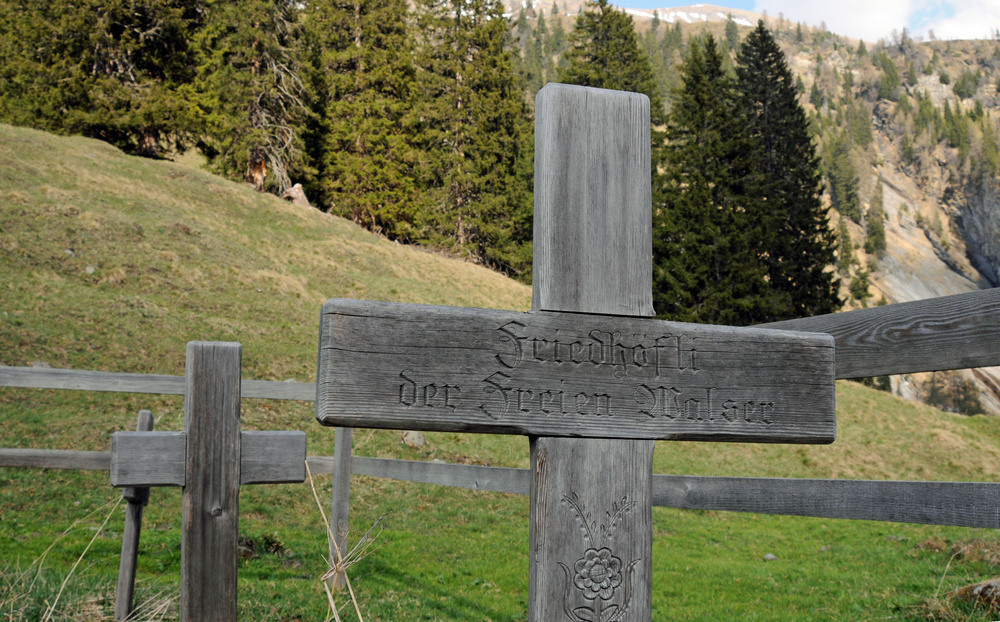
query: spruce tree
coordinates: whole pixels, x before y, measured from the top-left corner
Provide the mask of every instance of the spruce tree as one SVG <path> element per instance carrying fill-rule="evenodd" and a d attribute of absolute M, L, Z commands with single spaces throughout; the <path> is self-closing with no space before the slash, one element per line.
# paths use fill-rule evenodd
<path fill-rule="evenodd" d="M 866 228 L 866 236 L 864 246 L 865 252 L 881 258 L 885 254 L 887 242 L 884 221 L 882 181 L 879 177 L 876 182 L 867 217 Z"/>
<path fill-rule="evenodd" d="M 631 16 L 611 5 L 608 0 L 597 0 L 587 4 L 587 10 L 578 17 L 570 36 L 571 46 L 566 53 L 566 65 L 560 76 L 560 82 L 591 87 L 642 93 L 649 97 L 651 119 L 654 126 L 664 122 L 664 112 L 654 73 L 648 57 L 640 47 Z"/>
<path fill-rule="evenodd" d="M 858 193 L 859 179 L 851 160 L 851 142 L 847 134 L 841 133 L 829 138 L 824 145 L 824 163 L 828 180 L 832 207 L 845 216 L 856 223 L 861 223 L 861 211 Z"/>
<path fill-rule="evenodd" d="M 415 123 L 412 113 L 417 97 L 416 71 L 411 59 L 413 45 L 406 27 L 407 7 L 405 0 L 319 0 L 312 3 L 307 21 L 310 30 L 312 89 L 315 94 L 313 105 L 317 119 L 309 134 L 308 148 L 318 171 L 313 193 L 324 208 L 351 219 L 368 229 L 381 233 L 392 239 L 408 241 L 418 238 L 416 204 L 417 187 L 412 169 L 417 158 L 409 130 Z"/>
<path fill-rule="evenodd" d="M 198 113 L 189 96 L 197 60 L 188 42 L 199 27 L 201 16 L 193 0 L 127 0 L 24 3 L 2 0 L 0 4 L 0 120 L 57 132 L 77 133 L 104 140 L 130 153 L 156 157 L 165 149 L 182 149 L 191 144 L 199 131 Z"/>
<path fill-rule="evenodd" d="M 834 263 L 835 237 L 821 201 L 822 185 L 820 168 L 806 115 L 799 103 L 793 77 L 787 65 L 784 54 L 760 20 L 757 26 L 744 40 L 737 58 L 739 102 L 748 121 L 747 129 L 760 150 L 754 164 L 761 181 L 760 192 L 766 206 L 766 216 L 771 222 L 760 255 L 765 258 L 770 286 L 791 304 L 768 319 L 779 320 L 833 312 L 839 308 L 838 285 L 828 267 Z"/>
<path fill-rule="evenodd" d="M 768 238 L 768 219 L 760 192 L 761 180 L 754 163 L 761 150 L 747 131 L 750 121 L 738 100 L 734 80 L 726 73 L 714 39 L 710 34 L 703 41 L 693 40 L 681 69 L 683 84 L 669 116 L 665 172 L 654 189 L 654 305 L 659 316 L 674 320 L 721 324 L 744 325 L 770 319 L 786 304 L 767 282 L 768 267 L 760 253 L 760 240 Z"/>
<path fill-rule="evenodd" d="M 608 0 L 598 0 L 587 4 L 588 10 L 579 15 L 570 36 L 571 46 L 565 54 L 565 64 L 560 74 L 560 82 L 592 87 L 641 93 L 649 97 L 651 125 L 651 173 L 655 195 L 658 177 L 664 157 L 664 133 L 658 129 L 666 123 L 666 117 L 656 77 L 647 54 L 641 49 L 631 16 L 609 4 Z"/>
<path fill-rule="evenodd" d="M 306 166 L 302 149 L 301 128 L 306 113 L 305 88 L 301 78 L 301 30 L 296 9 L 292 4 L 278 0 L 208 0 L 205 4 L 206 26 L 198 38 L 203 59 L 199 79 L 199 104 L 207 113 L 211 140 L 210 148 L 218 152 L 213 162 L 220 173 L 235 179 L 241 179 L 262 191 L 267 187 L 279 193 L 292 185 L 291 177 Z"/>
<path fill-rule="evenodd" d="M 418 181 L 422 190 L 421 221 L 425 231 L 422 242 L 468 255 L 481 262 L 524 280 L 530 277 L 531 248 L 530 149 L 522 86 L 514 69 L 509 27 L 499 0 L 420 0 L 417 4 L 418 43 L 415 55 L 420 73 L 421 98 L 416 110 L 421 121 L 416 129 L 420 156 L 417 168 Z"/>

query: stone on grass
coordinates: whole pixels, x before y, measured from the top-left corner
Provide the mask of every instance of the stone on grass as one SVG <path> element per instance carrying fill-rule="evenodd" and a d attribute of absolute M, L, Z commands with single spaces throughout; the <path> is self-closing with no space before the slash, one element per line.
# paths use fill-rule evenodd
<path fill-rule="evenodd" d="M 994 578 L 974 584 L 958 588 L 948 593 L 948 598 L 952 600 L 958 600 L 971 603 L 991 612 L 1000 611 L 1000 577 L 994 577 Z"/>
<path fill-rule="evenodd" d="M 426 444 L 425 440 L 421 432 L 417 431 L 406 431 L 403 435 L 403 441 L 408 447 L 415 448 L 421 448 Z"/>

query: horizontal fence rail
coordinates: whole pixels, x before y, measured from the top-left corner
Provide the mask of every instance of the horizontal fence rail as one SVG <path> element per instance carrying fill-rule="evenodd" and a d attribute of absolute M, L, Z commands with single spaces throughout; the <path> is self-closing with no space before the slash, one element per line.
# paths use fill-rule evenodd
<path fill-rule="evenodd" d="M 177 376 L 46 368 L 0 366 L 0 386 L 24 388 L 53 389 L 173 395 L 184 395 L 185 381 L 184 376 Z M 241 383 L 241 397 L 247 398 L 306 401 L 315 402 L 316 385 L 311 383 L 268 381 L 243 379 Z"/>
<path fill-rule="evenodd" d="M 796 516 L 987 528 L 1000 528 L 1000 484 L 993 483 L 753 478 L 653 475 L 653 506 L 687 509 L 727 511 Z M 351 459 L 351 474 L 478 490 L 528 495 L 530 473 L 525 469 L 359 457 Z M 0 467 L 96 470 L 110 470 L 110 452 L 21 449 L 0 449 Z M 333 457 L 311 456 L 307 460 L 312 474 L 333 474 Z"/>
<path fill-rule="evenodd" d="M 854 378 L 996 366 L 1000 364 L 1000 288 L 920 301 L 896 304 L 760 325 L 759 327 L 831 334 L 835 340 L 835 362 L 837 378 Z"/>

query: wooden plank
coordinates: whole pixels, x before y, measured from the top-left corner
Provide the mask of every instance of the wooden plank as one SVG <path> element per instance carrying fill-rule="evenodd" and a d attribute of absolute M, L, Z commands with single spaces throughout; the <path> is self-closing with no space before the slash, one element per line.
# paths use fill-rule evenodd
<path fill-rule="evenodd" d="M 306 439 L 305 433 L 300 431 L 249 431 L 241 433 L 240 485 L 256 484 L 297 483 L 305 481 Z"/>
<path fill-rule="evenodd" d="M 519 494 L 528 494 L 529 479 L 529 470 L 503 467 L 498 467 L 376 458 L 353 456 L 351 460 L 351 474 L 477 490 Z M 335 457 L 309 456 L 308 461 L 312 474 L 333 474 Z"/>
<path fill-rule="evenodd" d="M 831 334 L 836 339 L 836 374 L 839 379 L 993 366 L 1000 365 L 1000 289 L 991 289 L 927 300 L 897 304 L 767 324 L 762 327 Z"/>
<path fill-rule="evenodd" d="M 182 500 L 181 581 L 180 615 L 182 622 L 218 621 L 235 622 L 237 618 L 238 523 L 241 439 L 239 418 L 240 410 L 241 344 L 235 343 L 190 342 L 186 349 L 185 429 L 187 436 L 187 468 Z"/>
<path fill-rule="evenodd" d="M 47 368 L 32 368 L 0 366 L 0 386 L 48 389 L 81 390 L 86 391 L 184 395 L 184 378 L 176 376 Z"/>
<path fill-rule="evenodd" d="M 126 515 L 123 531 L 118 580 L 115 601 L 115 620 L 120 622 L 128 619 L 132 614 L 139 541 L 141 532 L 143 510 L 149 499 L 149 487 L 127 487 L 122 490 L 123 497 L 128 501 L 125 508 Z M 136 432 L 148 432 L 152 430 L 154 422 L 151 412 L 147 410 L 141 410 L 138 416 Z"/>
<path fill-rule="evenodd" d="M 76 390 L 174 395 L 184 395 L 184 378 L 176 376 L 62 369 L 0 366 L 0 386 L 28 388 Z M 275 399 L 280 400 L 315 401 L 316 384 L 312 383 L 243 380 L 241 392 L 243 398 Z"/>
<path fill-rule="evenodd" d="M 184 486 L 186 479 L 186 468 L 187 434 L 179 431 L 161 431 L 159 432 L 116 432 L 112 434 L 110 480 L 113 487 L 132 486 Z"/>
<path fill-rule="evenodd" d="M 529 313 L 333 299 L 324 304 L 321 323 L 317 417 L 323 425 L 560 436 L 758 442 L 831 443 L 835 436 L 834 354 L 832 339 L 826 335 L 666 322 L 660 320 L 579 313 Z"/>
<path fill-rule="evenodd" d="M 659 506 L 693 509 L 730 511 L 829 518 L 988 528 L 1000 528 L 1000 483 L 892 481 L 828 480 L 675 476 L 659 475 L 653 477 L 653 504 Z"/>
<path fill-rule="evenodd" d="M 332 463 L 332 483 L 329 544 L 329 560 L 338 560 L 338 552 L 341 558 L 347 554 L 349 523 L 350 489 L 350 477 L 352 469 L 353 428 L 336 427 L 335 432 L 334 456 Z M 338 590 L 346 586 L 346 572 L 336 572 L 329 580 L 330 588 Z"/>
<path fill-rule="evenodd" d="M 535 152 L 533 310 L 579 311 L 582 306 L 592 313 L 653 317 L 652 290 L 652 228 L 638 223 L 651 223 L 651 186 L 649 100 L 645 95 L 561 84 L 547 84 L 536 97 Z"/>
<path fill-rule="evenodd" d="M 0 448 L 0 467 L 84 470 L 110 470 L 111 456 L 110 452 L 93 451 L 52 450 L 25 448 Z"/>
<path fill-rule="evenodd" d="M 314 402 L 316 398 L 316 383 L 285 382 L 253 380 L 242 380 L 241 392 L 242 398 L 252 398 Z"/>
<path fill-rule="evenodd" d="M 186 468 L 187 436 L 186 432 L 117 432 L 112 435 L 111 470 L 111 484 L 116 487 L 129 486 L 181 486 L 185 484 Z M 305 481 L 306 436 L 302 431 L 241 431 L 240 485 L 259 484 L 296 483 Z"/>
<path fill-rule="evenodd" d="M 552 199 L 535 202 L 533 281 L 540 283 L 531 307 L 543 318 L 541 310 L 554 308 L 579 314 L 601 313 L 651 315 L 651 208 L 649 194 L 649 104 L 645 96 L 611 91 L 545 86 L 536 98 L 536 155 L 535 197 L 552 195 Z M 601 435 L 623 424 L 621 411 L 610 409 L 610 397 L 605 415 L 569 416 L 560 430 L 530 439 L 531 468 L 529 527 L 529 622 L 546 622 L 550 620 L 648 622 L 652 615 L 652 561 L 651 478 L 654 441 L 558 438 L 604 418 L 609 424 Z M 696 334 L 676 325 L 662 333 L 646 321 L 639 330 L 626 329 L 614 321 L 600 327 L 578 314 L 557 329 L 524 336 L 556 343 L 551 360 L 535 354 L 538 341 L 531 341 L 529 364 L 512 366 L 529 374 L 510 386 L 533 391 L 536 376 L 559 382 L 541 390 L 596 396 L 605 383 L 574 385 L 576 370 L 597 368 L 620 383 L 615 407 L 628 403 L 644 425 L 669 421 L 678 436 L 759 427 L 747 419 L 722 422 L 708 403 L 703 416 L 697 401 L 689 414 L 681 414 L 681 404 L 671 413 L 669 395 L 693 399 L 694 377 L 703 382 L 727 356 L 705 358 L 701 351 L 724 350 L 692 338 L 690 349 L 683 340 Z M 653 365 L 629 365 L 644 360 L 635 348 L 646 338 L 675 347 L 672 365 L 652 356 Z M 707 399 L 713 389 L 742 390 L 748 384 L 720 377 L 709 380 Z M 572 343 L 596 343 L 599 356 L 574 360 Z M 615 343 L 631 346 L 632 356 L 615 356 Z M 511 362 L 509 348 L 496 354 L 496 363 Z M 521 344 L 516 329 L 501 345 Z M 558 353 L 560 343 L 569 343 L 569 355 Z M 584 197 L 574 191 L 577 186 L 587 187 Z M 593 373 L 580 376 L 593 383 Z M 643 322 L 629 317 L 624 324 Z"/>
<path fill-rule="evenodd" d="M 701 510 L 712 510 L 812 517 L 990 528 L 1000 528 L 1000 483 L 837 480 L 682 476 L 654 474 L 652 478 L 652 502 L 654 506 Z M 529 494 L 530 470 L 359 457 L 355 456 L 351 462 L 354 474 L 462 488 L 520 494 Z M 310 467 L 314 474 L 332 473 L 332 457 L 309 457 Z"/>
<path fill-rule="evenodd" d="M 613 439 L 580 439 L 541 437 L 531 440 L 532 475 L 530 479 L 531 505 L 529 531 L 529 620 L 539 621 L 561 619 L 565 611 L 590 610 L 588 615 L 578 615 L 581 620 L 605 620 L 615 610 L 627 610 L 622 620 L 645 621 L 651 620 L 652 564 L 652 513 L 649 493 L 654 442 Z M 604 564 L 606 572 L 616 574 L 614 585 L 599 595 L 589 587 L 581 572 L 595 564 Z"/>

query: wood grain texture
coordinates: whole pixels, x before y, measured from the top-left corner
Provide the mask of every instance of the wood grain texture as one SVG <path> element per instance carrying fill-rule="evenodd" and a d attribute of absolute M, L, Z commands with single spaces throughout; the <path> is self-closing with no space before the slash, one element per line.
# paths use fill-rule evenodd
<path fill-rule="evenodd" d="M 130 432 L 117 432 L 112 435 L 111 469 L 111 484 L 116 487 L 129 486 L 184 486 L 186 481 L 187 434 L 182 431 L 144 433 Z M 304 432 L 296 431 L 241 431 L 240 472 L 240 485 L 292 483 L 305 481 L 306 436 Z"/>
<path fill-rule="evenodd" d="M 359 475 L 477 490 L 518 494 L 528 494 L 529 482 L 529 470 L 503 467 L 490 467 L 471 465 L 376 458 L 354 456 L 351 460 L 351 471 L 353 475 Z M 315 474 L 334 474 L 334 457 L 310 456 L 308 460 L 311 472 Z"/>
<path fill-rule="evenodd" d="M 530 313 L 332 299 L 323 306 L 319 356 L 317 418 L 325 425 L 560 436 L 761 442 L 830 443 L 835 437 L 834 355 L 832 339 L 825 335 L 665 322 L 660 320 L 579 313 Z"/>
<path fill-rule="evenodd" d="M 532 309 L 542 318 L 541 310 L 554 309 L 580 314 L 601 313 L 651 317 L 651 234 L 649 100 L 627 93 L 551 85 L 536 96 L 536 152 L 533 293 Z M 530 437 L 531 465 L 529 528 L 529 622 L 547 622 L 551 620 L 645 622 L 651 620 L 652 564 L 651 476 L 654 441 L 565 438 L 565 431 Z M 650 418 L 679 423 L 696 437 L 706 429 L 716 432 L 725 427 L 745 431 L 750 420 L 720 422 L 708 403 L 702 416 L 691 380 L 723 361 L 733 362 L 728 355 L 707 362 L 695 350 L 719 351 L 680 327 L 629 329 L 616 324 L 596 327 L 577 314 L 555 331 L 526 336 L 556 343 L 551 361 L 536 354 L 538 341 L 532 341 L 527 377 L 511 385 L 532 390 L 531 382 L 544 373 L 560 385 L 541 389 L 598 396 L 597 388 L 607 386 L 591 373 L 582 387 L 567 387 L 563 367 L 589 368 L 583 356 L 574 361 L 572 343 L 587 341 L 577 330 L 599 343 L 600 357 L 590 357 L 590 365 L 607 373 L 603 349 L 610 346 L 612 376 L 625 386 L 614 405 L 642 404 L 637 415 L 646 426 Z M 646 361 L 636 347 L 647 348 L 643 338 L 652 338 L 652 345 L 676 345 L 672 367 L 657 357 L 648 378 L 636 373 L 651 366 L 628 364 Z M 746 388 L 754 383 L 727 377 L 724 385 L 709 380 L 705 401 L 711 401 L 713 388 Z M 605 428 L 629 427 L 628 437 L 640 437 L 611 409 L 609 396 Z M 628 342 L 632 355 L 616 356 L 615 345 L 619 337 Z M 685 392 L 694 408 L 682 414 L 682 402 L 670 403 Z M 559 342 L 569 342 L 569 356 L 559 353 Z M 521 343 L 513 330 L 506 344 Z M 689 349 L 684 344 L 685 335 L 698 345 Z M 583 419 L 601 421 L 600 415 Z"/>
<path fill-rule="evenodd" d="M 300 431 L 248 431 L 241 433 L 240 485 L 258 484 L 299 483 L 306 480 L 305 465 L 307 446 L 305 433 Z"/>
<path fill-rule="evenodd" d="M 347 554 L 349 523 L 350 489 L 350 478 L 352 471 L 352 456 L 353 434 L 352 428 L 337 427 L 335 431 L 334 452 L 332 463 L 332 483 L 329 544 L 329 559 L 334 560 L 338 559 L 338 552 L 342 556 Z M 346 586 L 346 573 L 338 572 L 329 579 L 331 589 L 340 589 Z"/>
<path fill-rule="evenodd" d="M 831 334 L 836 345 L 836 374 L 839 379 L 993 366 L 1000 365 L 1000 289 L 991 289 L 927 300 L 896 304 L 762 325 L 762 327 Z"/>
<path fill-rule="evenodd" d="M 185 407 L 185 430 L 187 434 L 186 477 L 182 497 L 181 583 L 180 615 L 182 622 L 220 621 L 235 622 L 237 618 L 238 525 L 241 439 L 239 418 L 240 414 L 241 345 L 237 343 L 192 342 L 187 345 Z"/>
<path fill-rule="evenodd" d="M 111 485 L 116 487 L 131 486 L 184 486 L 186 481 L 186 471 L 187 433 L 178 431 L 162 431 L 158 432 L 117 432 L 112 434 L 110 479 Z"/>
<path fill-rule="evenodd" d="M 129 486 L 122 488 L 122 494 L 123 498 L 130 502 L 138 502 L 144 505 L 148 503 L 149 493 L 149 487 L 142 486 L 138 487 Z M 139 413 L 137 419 L 136 432 L 149 432 L 153 430 L 154 424 L 154 419 L 152 413 L 148 410 L 142 409 Z"/>
<path fill-rule="evenodd" d="M 111 463 L 111 452 L 93 451 L 53 450 L 24 448 L 0 448 L 0 467 L 55 469 L 74 470 L 100 470 L 109 471 Z"/>
<path fill-rule="evenodd" d="M 184 395 L 184 378 L 177 376 L 61 369 L 0 366 L 0 386 L 28 388 L 76 390 L 174 395 Z M 315 384 L 310 383 L 243 380 L 241 393 L 243 398 L 252 398 L 306 401 L 315 401 Z"/>
<path fill-rule="evenodd" d="M 613 609 L 626 612 L 620 619 L 624 621 L 650 621 L 651 614 L 652 574 L 652 529 L 651 490 L 653 442 L 613 439 L 573 439 L 540 437 L 531 441 L 532 474 L 530 481 L 531 506 L 529 532 L 529 621 L 568 620 L 576 622 L 608 619 Z M 601 592 L 588 579 L 590 569 L 595 566 L 605 566 L 595 570 L 615 577 Z"/>
<path fill-rule="evenodd" d="M 1000 483 L 832 480 L 669 476 L 662 475 L 653 477 L 653 503 L 659 506 L 707 510 L 717 510 L 830 518 L 990 528 L 1000 528 Z"/>
<path fill-rule="evenodd" d="M 115 620 L 120 622 L 128 619 L 132 615 L 139 542 L 141 533 L 143 510 L 149 499 L 149 487 L 127 487 L 122 489 L 123 498 L 127 500 L 123 530 L 118 579 L 115 600 Z M 151 412 L 147 410 L 141 410 L 138 416 L 136 432 L 148 432 L 153 429 L 154 421 Z"/>
<path fill-rule="evenodd" d="M 1000 528 L 1000 483 L 837 480 L 768 478 L 740 478 L 662 475 L 654 474 L 652 478 L 652 502 L 654 506 L 701 510 L 710 510 L 954 526 Z M 359 457 L 355 456 L 351 465 L 354 474 L 470 489 L 519 494 L 529 494 L 530 470 Z M 309 460 L 313 474 L 332 473 L 332 458 L 313 456 Z"/>
<path fill-rule="evenodd" d="M 646 95 L 560 84 L 548 84 L 536 95 L 535 146 L 533 310 L 579 311 L 581 303 L 590 313 L 653 317 L 652 294 L 652 259 L 649 101 Z"/>

